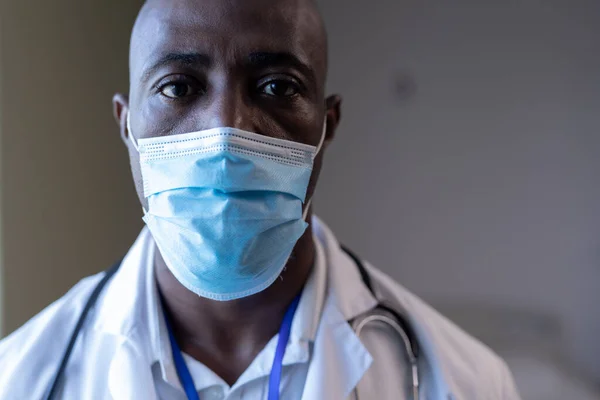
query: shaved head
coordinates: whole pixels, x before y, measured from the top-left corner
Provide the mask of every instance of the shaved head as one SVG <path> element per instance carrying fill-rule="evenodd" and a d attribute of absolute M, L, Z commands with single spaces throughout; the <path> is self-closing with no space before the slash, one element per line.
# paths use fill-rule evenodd
<path fill-rule="evenodd" d="M 268 136 L 314 145 L 318 144 L 326 120 L 326 147 L 332 139 L 340 117 L 340 98 L 336 96 L 325 97 L 327 66 L 327 38 L 322 18 L 313 0 L 148 0 L 141 9 L 132 32 L 130 52 L 130 96 L 117 95 L 114 100 L 115 112 L 124 140 L 131 135 L 137 139 L 185 133 L 226 126 L 241 129 Z M 142 194 L 138 155 L 126 139 L 129 148 L 133 175 L 141 202 L 146 205 Z M 309 196 L 316 185 L 322 154 L 316 161 Z M 127 114 L 130 118 L 132 133 L 126 126 Z"/>
<path fill-rule="evenodd" d="M 156 40 L 171 29 L 183 29 L 195 25 L 203 25 L 212 32 L 217 33 L 216 26 L 223 35 L 221 39 L 225 42 L 232 40 L 234 35 L 239 34 L 246 36 L 256 35 L 260 37 L 269 36 L 274 47 L 280 46 L 288 51 L 293 48 L 303 54 L 305 62 L 315 69 L 316 78 L 324 84 L 326 79 L 328 54 L 326 30 L 317 6 L 314 0 L 147 0 L 138 14 L 131 37 L 130 54 L 130 77 L 133 82 L 143 68 L 140 64 L 153 49 L 162 45 Z M 193 47 L 193 41 L 202 41 L 203 37 L 193 36 L 184 40 Z"/>

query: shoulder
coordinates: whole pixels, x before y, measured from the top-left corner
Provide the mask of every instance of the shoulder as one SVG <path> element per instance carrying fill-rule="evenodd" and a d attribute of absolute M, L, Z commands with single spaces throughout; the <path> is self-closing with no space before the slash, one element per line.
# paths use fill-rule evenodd
<path fill-rule="evenodd" d="M 4 390 L 19 393 L 33 382 L 49 381 L 54 370 L 51 366 L 58 365 L 76 322 L 89 296 L 104 274 L 100 273 L 83 279 L 72 288 L 62 297 L 47 307 L 10 335 L 0 341 L 0 394 L 0 398 L 4 398 Z M 49 371 L 44 374 L 38 376 L 39 371 Z"/>
<path fill-rule="evenodd" d="M 505 362 L 488 347 L 467 333 L 428 304 L 382 272 L 371 265 L 367 265 L 370 274 L 384 298 L 404 311 L 409 320 L 418 330 L 417 334 L 422 342 L 423 351 L 433 357 L 440 368 L 443 375 L 457 398 L 519 399 L 510 371 Z"/>

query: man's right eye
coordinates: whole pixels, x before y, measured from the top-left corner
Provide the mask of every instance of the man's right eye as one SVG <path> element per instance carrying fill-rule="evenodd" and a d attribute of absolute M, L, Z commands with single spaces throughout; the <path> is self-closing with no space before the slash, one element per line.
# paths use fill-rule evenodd
<path fill-rule="evenodd" d="M 185 97 L 196 94 L 199 91 L 195 89 L 189 84 L 184 82 L 171 82 L 163 85 L 159 88 L 160 93 L 166 97 L 173 99 L 177 99 Z"/>

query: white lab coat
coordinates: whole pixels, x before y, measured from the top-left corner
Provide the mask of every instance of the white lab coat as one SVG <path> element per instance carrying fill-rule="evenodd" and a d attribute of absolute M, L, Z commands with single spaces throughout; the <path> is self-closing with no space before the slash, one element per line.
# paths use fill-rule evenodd
<path fill-rule="evenodd" d="M 375 299 L 362 281 L 356 265 L 341 249 L 333 234 L 315 217 L 313 228 L 325 251 L 328 287 L 323 312 L 329 315 L 327 323 L 318 327 L 302 400 L 342 400 L 354 397 L 354 389 L 366 373 L 380 377 L 381 385 L 368 385 L 369 393 L 360 390 L 362 400 L 386 399 L 382 393 L 389 393 L 389 385 L 398 380 L 398 375 L 406 373 L 406 366 L 399 363 L 405 353 L 404 344 L 372 353 L 373 364 L 363 356 L 357 357 L 357 338 L 347 322 L 374 307 Z M 147 350 L 137 344 L 148 342 L 135 320 L 145 314 L 133 311 L 137 296 L 143 289 L 133 270 L 139 256 L 130 250 L 120 269 L 104 289 L 93 312 L 89 315 L 72 354 L 67 372 L 63 394 L 64 399 L 92 400 L 104 399 L 125 400 L 135 399 L 156 400 L 153 376 L 149 369 Z M 421 400 L 519 400 L 512 377 L 505 363 L 483 345 L 468 335 L 404 288 L 370 265 L 365 263 L 379 297 L 407 318 L 418 337 L 420 349 Z M 77 319 L 89 295 L 101 278 L 101 274 L 83 279 L 63 297 L 51 305 L 10 336 L 0 342 L 0 400 L 42 399 L 47 392 Z"/>

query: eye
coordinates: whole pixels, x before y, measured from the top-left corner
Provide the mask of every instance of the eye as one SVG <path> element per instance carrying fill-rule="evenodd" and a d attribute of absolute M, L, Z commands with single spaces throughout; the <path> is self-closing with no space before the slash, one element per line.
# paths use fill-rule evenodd
<path fill-rule="evenodd" d="M 189 84 L 184 82 L 172 82 L 161 86 L 159 90 L 161 94 L 169 98 L 176 99 L 181 98 L 195 94 L 196 90 Z"/>
<path fill-rule="evenodd" d="M 281 79 L 273 80 L 267 82 L 260 87 L 260 90 L 267 95 L 271 96 L 280 97 L 291 97 L 299 93 L 300 89 L 298 84 L 293 81 Z"/>
<path fill-rule="evenodd" d="M 174 74 L 165 78 L 155 85 L 156 92 L 165 97 L 172 100 L 181 100 L 187 97 L 205 93 L 205 86 L 197 79 L 188 75 L 178 74 Z"/>

